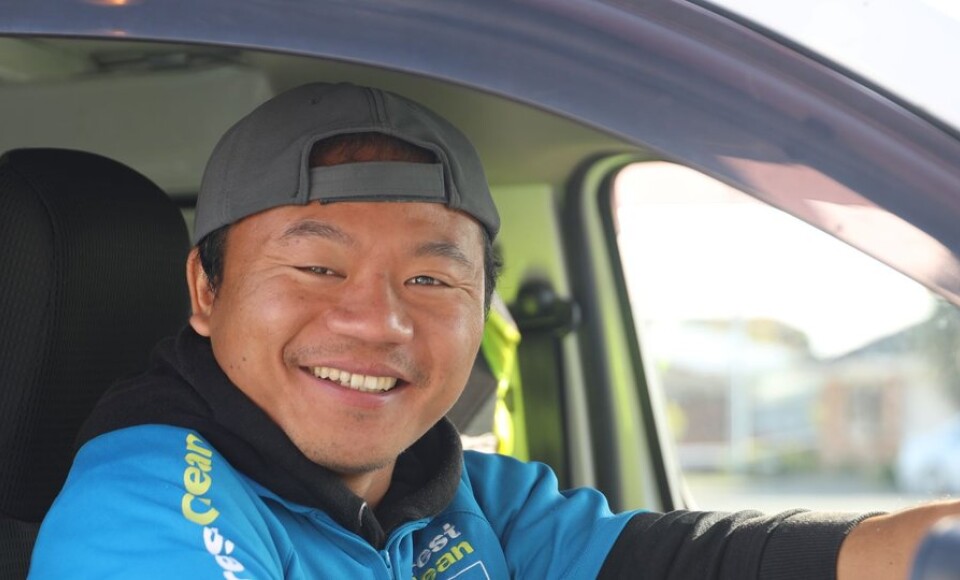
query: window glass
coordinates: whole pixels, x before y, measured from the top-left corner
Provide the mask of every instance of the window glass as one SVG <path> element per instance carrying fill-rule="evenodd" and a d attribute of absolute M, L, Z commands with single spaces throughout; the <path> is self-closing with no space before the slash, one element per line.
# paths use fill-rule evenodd
<path fill-rule="evenodd" d="M 636 163 L 617 175 L 613 200 L 617 239 L 649 384 L 663 391 L 673 448 L 694 501 L 702 508 L 779 510 L 794 507 L 843 510 L 894 509 L 937 494 L 960 493 L 960 319 L 957 309 L 908 278 L 813 227 L 695 171 L 670 163 Z"/>

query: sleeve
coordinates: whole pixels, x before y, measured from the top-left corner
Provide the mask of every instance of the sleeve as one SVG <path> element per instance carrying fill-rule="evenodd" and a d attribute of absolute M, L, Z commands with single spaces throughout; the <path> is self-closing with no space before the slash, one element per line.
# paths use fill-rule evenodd
<path fill-rule="evenodd" d="M 467 452 L 465 456 L 465 472 L 474 497 L 499 539 L 511 576 L 515 578 L 595 578 L 603 562 L 617 538 L 630 519 L 631 514 L 616 515 L 611 512 L 603 495 L 591 488 L 560 492 L 555 474 L 546 466 L 538 463 L 523 463 L 508 457 Z"/>
<path fill-rule="evenodd" d="M 837 558 L 842 540 L 859 522 L 875 514 L 858 514 L 824 513 L 795 510 L 773 515 L 750 511 L 731 513 L 680 511 L 665 513 L 642 513 L 634 515 L 620 535 L 605 561 L 598 577 L 604 579 L 636 578 L 641 570 L 643 577 L 677 580 L 802 580 L 835 578 Z"/>
<path fill-rule="evenodd" d="M 271 539 L 272 525 L 265 508 L 249 487 L 214 449 L 196 434 L 181 428 L 154 425 L 134 427 L 102 435 L 87 443 L 79 452 L 64 487 L 42 524 L 31 562 L 30 578 L 121 578 L 144 577 L 233 579 L 283 578 L 283 557 Z"/>

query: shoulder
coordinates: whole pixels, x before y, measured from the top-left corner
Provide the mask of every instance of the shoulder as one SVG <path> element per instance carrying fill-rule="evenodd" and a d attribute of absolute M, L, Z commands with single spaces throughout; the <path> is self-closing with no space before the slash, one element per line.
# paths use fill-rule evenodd
<path fill-rule="evenodd" d="M 581 509 L 600 518 L 609 515 L 610 511 L 605 497 L 595 489 L 585 488 L 570 490 L 561 490 L 555 472 L 547 465 L 537 462 L 524 462 L 507 456 L 466 451 L 464 455 L 463 480 L 480 503 L 495 504 L 502 510 L 506 504 L 516 504 L 517 508 L 532 509 L 542 506 L 561 505 L 567 510 Z"/>
<path fill-rule="evenodd" d="M 215 449 L 193 430 L 165 425 L 142 425 L 116 430 L 96 437 L 82 446 L 75 457 L 65 488 L 89 478 L 106 478 L 109 482 L 119 485 L 125 481 L 121 474 L 128 470 L 136 474 L 149 474 L 153 480 L 179 480 L 188 455 L 193 454 L 203 456 L 212 463 L 214 457 L 220 457 Z"/>
<path fill-rule="evenodd" d="M 468 450 L 463 453 L 464 468 L 463 477 L 470 480 L 473 485 L 485 486 L 502 484 L 504 478 L 515 483 L 521 482 L 531 484 L 543 478 L 556 480 L 552 470 L 542 463 L 521 461 L 509 456 Z"/>
<path fill-rule="evenodd" d="M 547 466 L 540 463 L 520 461 L 504 456 L 464 452 L 463 491 L 470 493 L 498 537 L 512 573 L 520 577 L 594 577 L 612 546 L 633 514 L 613 514 L 604 496 L 595 489 L 561 490 L 554 472 Z"/>
<path fill-rule="evenodd" d="M 278 566 L 281 559 L 270 541 L 270 514 L 249 483 L 206 441 L 194 431 L 163 425 L 147 425 L 123 429 L 99 436 L 85 444 L 78 453 L 64 487 L 41 526 L 30 571 L 38 574 L 107 575 L 105 566 L 129 574 L 138 566 L 151 566 L 172 574 L 185 570 L 225 571 L 224 565 L 251 568 L 239 556 L 245 549 L 247 561 Z M 118 554 L 114 563 L 95 556 L 99 553 Z"/>
<path fill-rule="evenodd" d="M 188 522 L 203 525 L 211 523 L 220 514 L 212 498 L 237 500 L 253 493 L 242 478 L 216 450 L 196 432 L 183 428 L 161 425 L 144 425 L 115 431 L 99 436 L 85 444 L 77 454 L 64 488 L 54 506 L 53 512 L 68 505 L 93 509 L 93 502 L 109 500 L 114 506 L 118 503 L 134 514 L 143 510 L 180 516 Z M 92 489 L 100 490 L 94 495 L 84 493 Z"/>

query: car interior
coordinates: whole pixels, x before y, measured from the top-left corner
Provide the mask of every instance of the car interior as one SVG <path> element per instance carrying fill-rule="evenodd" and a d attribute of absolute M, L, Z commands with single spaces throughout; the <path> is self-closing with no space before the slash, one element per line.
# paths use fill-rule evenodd
<path fill-rule="evenodd" d="M 497 292 L 510 308 L 524 338 L 520 353 L 530 458 L 552 463 L 566 485 L 595 485 L 583 401 L 586 383 L 572 335 L 579 323 L 577 309 L 569 299 L 571 281 L 564 265 L 561 214 L 564 197 L 585 167 L 598 158 L 636 159 L 648 154 L 625 142 L 563 118 L 488 94 L 408 74 L 345 63 L 246 50 L 135 42 L 15 38 L 1 40 L 0 97 L 5 113 L 0 171 L 5 271 L 16 274 L 5 278 L 0 294 L 10 317 L 2 329 L 3 373 L 9 381 L 2 394 L 0 515 L 3 569 L 22 575 L 40 521 L 64 481 L 73 452 L 73 437 L 92 405 L 113 380 L 144 369 L 153 344 L 185 324 L 187 309 L 183 265 L 190 243 L 188 229 L 205 161 L 220 135 L 241 116 L 277 92 L 314 80 L 366 84 L 390 90 L 427 104 L 462 129 L 478 148 L 504 222 L 496 247 L 505 265 Z M 652 497 L 643 499 L 647 505 L 661 503 Z"/>
<path fill-rule="evenodd" d="M 421 102 L 458 126 L 478 148 L 503 223 L 494 247 L 504 265 L 497 289 L 508 322 L 519 331 L 517 382 L 504 401 L 524 442 L 517 457 L 548 463 L 564 487 L 593 486 L 605 493 L 613 509 L 731 508 L 715 499 L 753 478 L 740 494 L 751 505 L 784 494 L 789 505 L 827 498 L 815 473 L 828 473 L 833 503 L 806 506 L 846 512 L 890 496 L 902 504 L 960 489 L 960 473 L 943 470 L 952 442 L 933 455 L 909 451 L 933 427 L 960 422 L 960 362 L 960 236 L 957 232 L 960 139 L 954 129 L 856 74 L 705 2 L 497 3 L 507 17 L 492 23 L 494 9 L 469 5 L 410 12 L 372 2 L 298 9 L 299 21 L 258 2 L 206 22 L 136 0 L 85 0 L 48 19 L 12 6 L 0 39 L 0 260 L 4 267 L 0 298 L 7 314 L 0 341 L 0 578 L 24 578 L 39 524 L 68 474 L 75 433 L 110 382 L 145 368 L 152 346 L 187 322 L 184 264 L 203 167 L 217 140 L 235 121 L 272 96 L 308 81 L 347 82 L 378 87 Z M 465 433 L 483 435 L 497 388 L 491 361 L 479 356 L 469 396 L 450 415 Z M 697 308 L 720 296 L 744 310 L 775 296 L 809 306 L 792 320 L 771 310 L 749 315 Z M 821 320 L 869 330 L 842 343 L 841 331 L 814 328 Z M 679 323 L 663 324 L 657 314 L 677 307 Z M 774 243 L 798 222 L 809 232 Z M 850 254 L 857 260 L 824 267 L 828 257 Z M 348 25 L 359 22 L 370 35 L 350 35 Z M 869 305 L 857 319 L 842 316 Z M 786 373 L 769 361 L 794 365 Z"/>

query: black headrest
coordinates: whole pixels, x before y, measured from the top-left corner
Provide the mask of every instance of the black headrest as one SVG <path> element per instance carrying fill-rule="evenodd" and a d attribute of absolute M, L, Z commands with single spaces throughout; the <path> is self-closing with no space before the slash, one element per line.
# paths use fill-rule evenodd
<path fill-rule="evenodd" d="M 0 308 L 4 316 L 0 326 L 0 515 L 26 521 L 40 521 L 62 484 L 73 456 L 73 441 L 79 427 L 103 391 L 116 379 L 143 369 L 152 346 L 163 336 L 174 334 L 186 321 L 189 306 L 183 267 L 190 243 L 183 217 L 170 199 L 151 181 L 126 166 L 97 155 L 75 151 L 51 149 L 24 149 L 7 152 L 0 160 Z"/>

